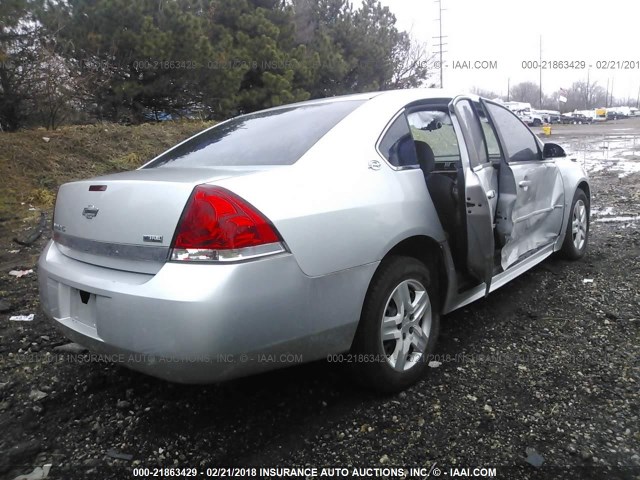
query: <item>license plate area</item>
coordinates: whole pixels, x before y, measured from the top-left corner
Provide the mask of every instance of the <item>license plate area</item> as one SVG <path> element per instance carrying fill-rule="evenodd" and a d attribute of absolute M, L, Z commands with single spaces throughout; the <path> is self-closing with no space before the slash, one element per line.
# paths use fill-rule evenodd
<path fill-rule="evenodd" d="M 96 307 L 96 295 L 85 291 L 74 288 L 70 288 L 70 294 L 69 315 L 70 319 L 74 321 L 95 329 L 96 325 L 97 310 Z"/>

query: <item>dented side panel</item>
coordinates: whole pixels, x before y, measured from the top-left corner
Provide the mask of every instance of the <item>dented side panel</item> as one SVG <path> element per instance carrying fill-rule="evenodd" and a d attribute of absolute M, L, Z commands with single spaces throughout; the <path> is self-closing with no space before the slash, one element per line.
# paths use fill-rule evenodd
<path fill-rule="evenodd" d="M 522 256 L 543 246 L 553 243 L 561 232 L 564 209 L 565 190 L 562 176 L 553 159 L 544 161 L 522 162 L 510 164 L 518 190 L 517 198 L 510 219 L 513 226 L 511 234 L 501 252 L 501 264 L 504 271 L 519 260 Z"/>

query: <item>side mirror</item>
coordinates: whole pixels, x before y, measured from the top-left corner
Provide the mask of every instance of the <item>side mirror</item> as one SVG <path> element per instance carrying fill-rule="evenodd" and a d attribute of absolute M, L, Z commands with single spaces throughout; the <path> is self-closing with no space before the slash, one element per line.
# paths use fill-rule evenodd
<path fill-rule="evenodd" d="M 566 153 L 562 147 L 554 143 L 545 143 L 543 150 L 543 158 L 547 159 L 548 158 L 555 158 L 566 157 Z"/>

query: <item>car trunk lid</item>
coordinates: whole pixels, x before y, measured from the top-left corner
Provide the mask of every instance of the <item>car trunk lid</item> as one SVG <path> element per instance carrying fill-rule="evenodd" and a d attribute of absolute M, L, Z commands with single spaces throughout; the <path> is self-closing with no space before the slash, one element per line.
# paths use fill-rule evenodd
<path fill-rule="evenodd" d="M 63 254 L 84 262 L 116 269 L 155 274 L 168 259 L 170 244 L 184 208 L 195 186 L 204 183 L 213 183 L 230 177 L 254 173 L 260 169 L 246 168 L 189 168 L 161 168 L 143 169 L 64 184 L 59 189 L 54 216 L 54 239 Z"/>

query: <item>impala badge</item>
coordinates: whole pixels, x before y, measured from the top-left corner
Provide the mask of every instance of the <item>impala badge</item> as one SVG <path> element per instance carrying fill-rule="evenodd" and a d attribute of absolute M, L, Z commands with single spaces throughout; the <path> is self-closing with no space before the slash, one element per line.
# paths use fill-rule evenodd
<path fill-rule="evenodd" d="M 163 236 L 161 235 L 143 235 L 143 241 L 145 242 L 149 242 L 162 243 L 163 240 Z"/>
<path fill-rule="evenodd" d="M 92 219 L 98 215 L 99 209 L 93 205 L 89 205 L 83 209 L 82 215 L 86 217 L 88 219 Z"/>
<path fill-rule="evenodd" d="M 375 171 L 380 169 L 381 167 L 381 163 L 377 160 L 371 160 L 368 165 L 368 168 L 373 170 Z"/>

